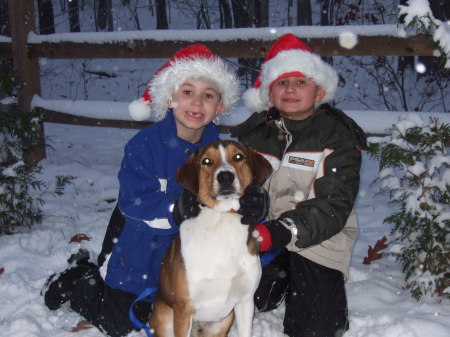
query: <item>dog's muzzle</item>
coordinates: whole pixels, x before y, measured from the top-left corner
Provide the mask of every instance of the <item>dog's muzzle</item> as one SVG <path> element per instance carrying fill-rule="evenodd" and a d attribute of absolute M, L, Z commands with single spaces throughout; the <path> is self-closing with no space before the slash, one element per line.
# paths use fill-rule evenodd
<path fill-rule="evenodd" d="M 229 199 L 233 198 L 238 197 L 238 195 L 235 184 L 235 174 L 229 171 L 223 171 L 219 172 L 216 178 L 219 186 L 219 189 L 217 195 L 217 199 L 221 200 L 222 199 Z"/>

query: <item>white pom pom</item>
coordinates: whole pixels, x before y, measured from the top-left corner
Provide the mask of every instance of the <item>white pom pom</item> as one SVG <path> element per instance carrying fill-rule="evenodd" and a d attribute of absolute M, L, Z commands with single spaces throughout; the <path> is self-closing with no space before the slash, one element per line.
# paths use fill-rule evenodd
<path fill-rule="evenodd" d="M 266 110 L 268 106 L 268 102 L 264 102 L 261 97 L 260 93 L 260 89 L 252 88 L 251 88 L 244 92 L 242 98 L 245 106 L 252 111 L 260 112 L 261 111 Z"/>
<path fill-rule="evenodd" d="M 136 121 L 142 121 L 148 119 L 150 116 L 150 106 L 145 101 L 141 99 L 138 99 L 131 102 L 128 107 L 129 112 L 132 118 Z"/>

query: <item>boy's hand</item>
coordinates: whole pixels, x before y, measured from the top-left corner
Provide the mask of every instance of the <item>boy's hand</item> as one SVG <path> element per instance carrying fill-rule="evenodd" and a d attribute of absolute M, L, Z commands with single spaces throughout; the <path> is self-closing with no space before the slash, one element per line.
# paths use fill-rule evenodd
<path fill-rule="evenodd" d="M 255 230 L 258 231 L 258 240 L 260 243 L 260 251 L 265 251 L 277 248 L 281 248 L 286 246 L 292 241 L 294 233 L 283 224 L 284 220 L 282 218 L 281 220 L 275 219 L 276 220 L 271 220 L 263 224 L 258 222 L 255 226 Z"/>
<path fill-rule="evenodd" d="M 178 227 L 184 220 L 196 217 L 200 211 L 199 202 L 196 195 L 184 188 L 179 198 L 174 204 L 173 210 L 172 212 L 175 223 Z"/>
<path fill-rule="evenodd" d="M 238 213 L 242 215 L 241 222 L 243 224 L 249 225 L 257 223 L 264 219 L 267 214 L 269 207 L 269 199 L 267 191 L 262 187 L 254 185 L 249 185 L 244 191 L 244 195 L 239 199 L 240 207 Z"/>

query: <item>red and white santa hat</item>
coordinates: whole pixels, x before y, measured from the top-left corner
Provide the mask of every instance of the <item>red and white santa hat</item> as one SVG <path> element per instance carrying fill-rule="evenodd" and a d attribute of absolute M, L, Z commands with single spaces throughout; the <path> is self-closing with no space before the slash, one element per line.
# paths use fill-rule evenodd
<path fill-rule="evenodd" d="M 205 80 L 215 85 L 218 89 L 221 95 L 221 103 L 223 107 L 222 113 L 229 112 L 239 97 L 239 82 L 234 72 L 228 69 L 224 62 L 205 46 L 201 44 L 195 44 L 182 49 L 172 56 L 154 75 L 141 98 L 132 101 L 129 106 L 129 112 L 133 119 L 140 121 L 149 118 L 152 114 L 157 122 L 166 116 L 169 102 L 172 96 L 186 80 L 190 79 L 197 80 Z"/>
<path fill-rule="evenodd" d="M 245 106 L 253 111 L 261 112 L 268 109 L 273 106 L 269 99 L 272 82 L 285 77 L 296 76 L 304 76 L 311 79 L 325 91 L 325 95 L 321 103 L 332 100 L 338 84 L 338 76 L 335 70 L 328 64 L 322 60 L 320 56 L 316 54 L 303 42 L 298 38 L 292 34 L 285 34 L 278 39 L 273 45 L 269 51 L 262 65 L 257 79 L 254 84 L 254 87 L 247 90 L 243 95 L 243 99 Z"/>

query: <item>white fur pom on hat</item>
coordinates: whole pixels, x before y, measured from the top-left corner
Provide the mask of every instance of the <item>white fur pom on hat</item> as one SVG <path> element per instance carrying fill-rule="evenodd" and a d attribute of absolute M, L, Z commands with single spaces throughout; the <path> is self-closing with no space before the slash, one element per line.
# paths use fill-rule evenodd
<path fill-rule="evenodd" d="M 143 120 L 149 118 L 152 114 L 157 122 L 166 116 L 169 103 L 173 95 L 185 81 L 189 79 L 206 81 L 215 85 L 221 94 L 222 114 L 229 112 L 239 97 L 239 82 L 234 72 L 228 69 L 224 62 L 205 46 L 201 44 L 192 45 L 180 50 L 155 73 L 152 79 L 148 84 L 146 90 L 141 98 L 137 99 L 130 103 L 129 108 L 130 115 L 136 120 Z"/>
<path fill-rule="evenodd" d="M 245 106 L 253 111 L 260 112 L 268 109 L 273 106 L 269 99 L 270 89 L 273 82 L 284 75 L 298 76 L 299 74 L 311 79 L 325 91 L 325 95 L 321 102 L 326 102 L 332 100 L 338 84 L 338 76 L 335 70 L 328 64 L 322 60 L 320 56 L 316 54 L 304 43 L 298 38 L 292 34 L 285 34 L 278 39 L 273 45 L 269 51 L 262 65 L 257 79 L 253 87 L 244 92 L 243 99 Z"/>

